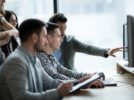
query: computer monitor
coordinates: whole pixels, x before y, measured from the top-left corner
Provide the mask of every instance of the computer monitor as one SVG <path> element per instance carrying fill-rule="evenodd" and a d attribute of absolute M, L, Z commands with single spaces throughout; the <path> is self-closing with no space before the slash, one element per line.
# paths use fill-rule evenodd
<path fill-rule="evenodd" d="M 127 42 L 128 47 L 127 45 L 128 51 L 128 66 L 130 67 L 134 67 L 134 17 L 130 15 L 127 15 L 127 40 L 128 44 Z"/>
<path fill-rule="evenodd" d="M 127 24 L 123 24 L 123 48 L 124 46 L 123 51 L 123 60 L 129 61 L 128 60 L 128 52 L 126 47 L 128 47 L 128 44 L 127 39 L 128 41 L 127 36 Z"/>

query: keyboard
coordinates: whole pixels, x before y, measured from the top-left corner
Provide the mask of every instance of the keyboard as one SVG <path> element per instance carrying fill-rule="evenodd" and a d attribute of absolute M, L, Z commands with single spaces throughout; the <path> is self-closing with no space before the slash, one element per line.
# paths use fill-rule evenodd
<path fill-rule="evenodd" d="M 113 78 L 109 77 L 111 78 L 105 78 L 107 79 L 103 80 L 104 85 L 107 86 L 117 86 L 117 83 Z"/>

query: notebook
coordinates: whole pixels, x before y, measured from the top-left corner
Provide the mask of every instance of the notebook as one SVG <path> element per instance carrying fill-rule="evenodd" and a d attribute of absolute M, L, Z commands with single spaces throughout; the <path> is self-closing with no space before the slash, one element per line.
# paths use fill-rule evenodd
<path fill-rule="evenodd" d="M 97 73 L 95 74 L 90 78 L 86 80 L 85 81 L 78 84 L 72 87 L 72 90 L 71 88 L 70 93 L 72 93 L 78 91 L 78 90 L 83 88 L 83 87 L 88 85 L 97 80 L 97 79 L 104 78 L 105 77 L 103 73 L 101 72 L 102 73 Z"/>

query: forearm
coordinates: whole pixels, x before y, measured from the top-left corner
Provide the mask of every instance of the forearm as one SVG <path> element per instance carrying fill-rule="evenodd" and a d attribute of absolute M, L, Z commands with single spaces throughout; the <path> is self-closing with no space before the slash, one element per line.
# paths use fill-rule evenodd
<path fill-rule="evenodd" d="M 18 30 L 14 27 L 8 22 L 6 20 L 3 16 L 0 16 L 0 28 L 1 28 L 6 31 L 9 31 L 10 35 L 15 36 L 15 37 L 18 36 Z"/>
<path fill-rule="evenodd" d="M 61 74 L 58 72 L 54 72 L 56 71 L 50 69 L 45 71 L 53 78 L 56 79 L 67 80 L 71 78 L 69 76 L 68 78 L 65 74 Z"/>
<path fill-rule="evenodd" d="M 61 65 L 60 65 L 56 68 L 58 68 L 58 72 L 65 75 L 66 76 L 71 77 L 69 78 L 79 79 L 83 77 L 89 75 L 86 73 L 81 73 L 71 70 L 70 70 L 66 68 Z"/>
<path fill-rule="evenodd" d="M 0 25 L 3 30 L 8 30 L 15 29 L 11 24 L 7 22 L 5 18 L 2 16 L 0 18 L 0 22 L 1 24 Z"/>
<path fill-rule="evenodd" d="M 79 41 L 74 38 L 72 44 L 73 42 L 74 47 L 73 45 L 75 51 L 88 54 L 90 55 L 101 56 L 105 57 L 105 55 L 104 54 L 107 49 L 103 48 L 99 48 L 99 47 L 88 44 L 83 43 Z"/>

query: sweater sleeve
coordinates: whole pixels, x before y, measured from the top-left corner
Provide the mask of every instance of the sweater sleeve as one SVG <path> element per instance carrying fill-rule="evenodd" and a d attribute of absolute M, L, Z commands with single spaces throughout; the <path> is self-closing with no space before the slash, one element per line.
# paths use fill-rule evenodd
<path fill-rule="evenodd" d="M 75 38 L 76 37 L 72 37 L 71 40 L 72 45 L 75 51 L 88 54 L 90 55 L 101 56 L 106 57 L 105 54 L 107 50 L 107 48 L 100 48 L 89 44 L 83 43 Z"/>

